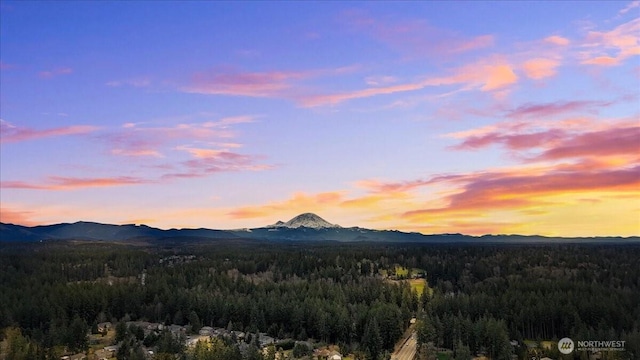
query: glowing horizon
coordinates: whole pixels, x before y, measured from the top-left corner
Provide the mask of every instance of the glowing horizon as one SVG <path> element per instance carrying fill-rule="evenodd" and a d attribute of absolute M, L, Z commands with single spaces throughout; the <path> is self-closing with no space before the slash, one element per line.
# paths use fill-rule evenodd
<path fill-rule="evenodd" d="M 215 2 L 103 3 L 2 1 L 0 16 L 0 222 L 27 225 L 85 221 L 115 224 L 141 223 L 158 228 L 254 228 L 310 211 L 338 225 L 430 233 L 511 234 L 575 237 L 640 236 L 640 2 L 534 3 L 456 2 L 397 3 L 219 3 Z"/>

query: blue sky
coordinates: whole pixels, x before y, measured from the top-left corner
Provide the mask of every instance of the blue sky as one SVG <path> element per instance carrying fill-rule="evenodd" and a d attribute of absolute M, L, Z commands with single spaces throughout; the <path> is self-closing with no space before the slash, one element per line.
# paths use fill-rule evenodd
<path fill-rule="evenodd" d="M 640 234 L 640 152 L 639 146 L 640 2 L 160 2 L 3 2 L 0 23 L 1 221 L 31 225 L 83 220 L 113 223 L 145 223 L 151 226 L 232 228 L 259 226 L 290 218 L 301 212 L 314 212 L 339 225 L 426 232 L 511 233 L 576 236 Z"/>

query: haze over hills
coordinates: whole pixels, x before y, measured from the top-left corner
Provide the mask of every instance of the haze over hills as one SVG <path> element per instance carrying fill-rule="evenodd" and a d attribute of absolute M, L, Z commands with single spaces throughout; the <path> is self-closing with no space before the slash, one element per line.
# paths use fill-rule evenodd
<path fill-rule="evenodd" d="M 228 230 L 206 229 L 160 229 L 142 225 L 117 225 L 88 222 L 65 223 L 30 227 L 19 225 L 0 223 L 0 242 L 31 242 L 65 240 L 78 240 L 122 242 L 131 241 L 162 242 L 178 241 L 184 243 L 199 241 L 212 241 L 224 239 L 241 239 L 271 241 L 330 241 L 353 242 L 434 243 L 501 243 L 592 242 L 621 243 L 640 242 L 640 237 L 611 237 L 567 238 L 513 235 L 486 235 L 478 237 L 460 234 L 433 234 L 429 235 L 413 232 L 405 232 L 394 230 L 376 230 L 357 227 L 346 228 L 329 222 L 314 213 L 303 213 L 285 222 L 279 221 L 274 224 L 259 228 Z"/>

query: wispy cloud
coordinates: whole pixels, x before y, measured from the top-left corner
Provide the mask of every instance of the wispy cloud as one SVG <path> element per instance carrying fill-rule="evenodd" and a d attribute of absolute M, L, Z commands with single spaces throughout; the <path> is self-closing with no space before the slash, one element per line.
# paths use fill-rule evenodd
<path fill-rule="evenodd" d="M 39 139 L 44 138 L 61 136 L 87 134 L 100 129 L 96 126 L 78 125 L 45 129 L 35 129 L 24 127 L 20 127 L 1 119 L 0 120 L 0 143 L 12 143 Z"/>
<path fill-rule="evenodd" d="M 446 76 L 429 76 L 417 81 L 385 86 L 377 86 L 359 90 L 321 95 L 313 95 L 301 97 L 300 101 L 303 106 L 311 107 L 327 105 L 335 105 L 350 100 L 390 94 L 417 91 L 425 88 L 449 85 L 457 85 L 462 86 L 463 90 L 470 90 L 474 89 L 487 92 L 491 92 L 503 90 L 516 83 L 518 79 L 513 67 L 504 58 L 496 57 L 462 66 L 452 71 Z"/>
<path fill-rule="evenodd" d="M 637 0 L 630 2 L 628 5 L 619 11 L 619 15 L 621 15 L 625 14 L 635 8 L 636 8 L 640 7 L 640 1 Z"/>
<path fill-rule="evenodd" d="M 12 64 L 7 63 L 0 61 L 0 70 L 8 70 L 16 68 L 16 66 Z"/>
<path fill-rule="evenodd" d="M 202 177 L 221 172 L 250 171 L 262 171 L 272 169 L 273 166 L 259 163 L 262 157 L 243 154 L 223 149 L 201 148 L 186 146 L 179 146 L 175 149 L 189 153 L 194 158 L 189 160 L 183 161 L 178 164 L 181 170 L 174 172 L 169 172 L 163 175 L 161 179 L 192 178 Z"/>
<path fill-rule="evenodd" d="M 555 35 L 551 35 L 553 36 L 549 36 L 544 39 L 544 42 L 552 44 L 558 46 L 565 46 L 569 45 L 571 41 L 567 38 L 561 36 Z"/>
<path fill-rule="evenodd" d="M 611 101 L 607 102 L 603 101 L 581 100 L 572 100 L 570 101 L 560 101 L 545 103 L 530 103 L 524 104 L 510 111 L 506 115 L 507 117 L 516 119 L 523 118 L 534 118 L 543 119 L 558 115 L 570 113 L 580 112 L 595 113 L 596 109 L 611 106 L 614 102 Z"/>
<path fill-rule="evenodd" d="M 286 91 L 292 88 L 292 81 L 299 80 L 309 76 L 306 72 L 285 71 L 259 72 L 245 72 L 235 71 L 228 69 L 220 69 L 210 72 L 203 72 L 195 74 L 192 78 L 189 84 L 181 88 L 183 92 L 216 95 L 224 95 L 258 97 L 286 97 Z"/>
<path fill-rule="evenodd" d="M 106 187 L 124 186 L 129 185 L 148 184 L 153 182 L 149 180 L 141 178 L 124 176 L 116 177 L 87 178 L 81 177 L 73 177 L 51 176 L 42 182 L 5 181 L 0 182 L 0 187 L 4 188 L 15 189 L 46 190 L 74 190 L 87 188 Z"/>
<path fill-rule="evenodd" d="M 359 10 L 350 10 L 342 13 L 339 19 L 344 25 L 357 32 L 365 34 L 379 41 L 411 58 L 420 57 L 441 58 L 472 51 L 488 48 L 494 45 L 495 37 L 489 34 L 467 37 L 454 31 L 433 26 L 422 20 L 403 19 L 396 21 L 383 20 L 374 17 L 367 12 Z"/>
<path fill-rule="evenodd" d="M 609 31 L 589 31 L 584 41 L 581 46 L 581 51 L 580 55 L 582 64 L 606 66 L 614 66 L 622 64 L 626 60 L 631 57 L 640 55 L 640 18 L 635 18 L 634 20 L 624 23 Z"/>
<path fill-rule="evenodd" d="M 233 124 L 252 121 L 253 117 L 249 116 L 240 116 L 206 121 L 200 123 L 184 123 L 171 126 L 153 127 L 139 125 L 127 122 L 121 129 L 99 136 L 109 144 L 109 150 L 111 154 L 126 156 L 144 156 L 163 157 L 172 147 L 171 143 L 186 141 L 200 141 L 211 142 L 217 139 L 230 139 L 235 137 L 235 133 L 226 128 Z"/>
<path fill-rule="evenodd" d="M 115 80 L 109 81 L 104 85 L 112 87 L 117 87 L 128 86 L 140 88 L 150 86 L 152 82 L 150 77 L 143 76 L 141 77 L 136 77 L 127 79 L 119 80 Z"/>
<path fill-rule="evenodd" d="M 51 79 L 51 78 L 63 75 L 67 75 L 73 73 L 73 69 L 72 69 L 68 67 L 61 67 L 56 69 L 41 71 L 38 74 L 40 78 L 47 79 Z"/>

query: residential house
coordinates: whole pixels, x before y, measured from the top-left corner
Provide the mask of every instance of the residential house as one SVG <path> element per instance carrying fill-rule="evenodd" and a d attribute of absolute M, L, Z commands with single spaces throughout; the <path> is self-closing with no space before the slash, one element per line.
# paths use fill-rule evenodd
<path fill-rule="evenodd" d="M 101 322 L 103 323 L 98 323 L 97 326 L 98 332 L 102 333 L 103 332 L 110 330 L 112 327 L 112 323 L 110 322 Z"/>
<path fill-rule="evenodd" d="M 204 326 L 206 327 L 202 327 L 199 331 L 199 335 L 211 336 L 214 334 L 214 330 L 212 327 Z"/>
<path fill-rule="evenodd" d="M 119 345 L 113 345 L 105 347 L 104 346 L 104 350 L 110 353 L 112 357 L 116 355 L 115 354 L 118 350 L 119 349 Z"/>

